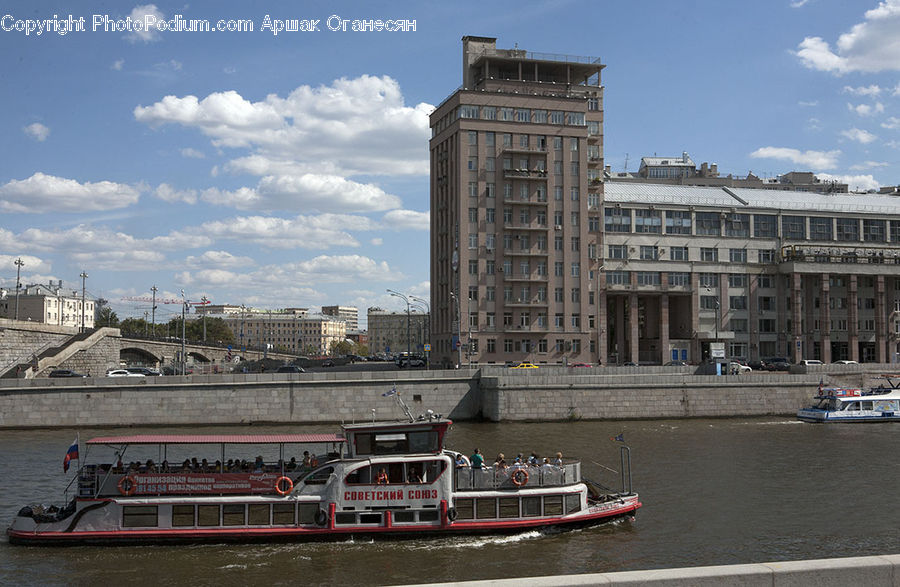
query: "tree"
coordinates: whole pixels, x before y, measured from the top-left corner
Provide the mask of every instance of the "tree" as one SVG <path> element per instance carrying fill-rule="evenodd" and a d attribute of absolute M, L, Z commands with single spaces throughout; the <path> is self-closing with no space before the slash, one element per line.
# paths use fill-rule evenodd
<path fill-rule="evenodd" d="M 123 336 L 135 336 L 142 337 L 147 335 L 149 326 L 147 321 L 141 318 L 127 318 L 119 323 L 118 326 Z"/>
<path fill-rule="evenodd" d="M 99 299 L 95 325 L 98 327 L 112 327 L 114 328 L 119 326 L 119 320 L 116 313 L 106 304 L 99 305 Z"/>
<path fill-rule="evenodd" d="M 341 340 L 339 341 L 332 341 L 330 347 L 330 351 L 333 356 L 340 355 L 344 355 L 351 354 L 353 350 L 353 344 L 345 340 Z"/>

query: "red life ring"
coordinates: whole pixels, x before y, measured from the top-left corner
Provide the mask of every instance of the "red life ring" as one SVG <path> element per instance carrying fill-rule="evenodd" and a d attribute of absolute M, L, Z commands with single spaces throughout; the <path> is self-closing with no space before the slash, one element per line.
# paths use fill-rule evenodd
<path fill-rule="evenodd" d="M 528 471 L 524 468 L 520 468 L 512 473 L 511 478 L 512 483 L 518 487 L 524 486 L 528 483 L 529 477 Z"/>
<path fill-rule="evenodd" d="M 120 493 L 125 496 L 131 496 L 136 492 L 137 485 L 134 479 L 130 476 L 124 476 L 117 482 L 117 487 Z"/>
<path fill-rule="evenodd" d="M 278 478 L 275 482 L 275 490 L 278 494 L 283 496 L 289 494 L 293 489 L 293 481 L 289 477 L 283 476 Z M 285 488 L 282 488 L 284 484 Z"/>

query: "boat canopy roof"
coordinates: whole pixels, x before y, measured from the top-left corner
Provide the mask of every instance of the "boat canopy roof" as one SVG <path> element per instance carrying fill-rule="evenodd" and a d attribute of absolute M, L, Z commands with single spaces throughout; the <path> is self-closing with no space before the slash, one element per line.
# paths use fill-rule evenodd
<path fill-rule="evenodd" d="M 221 434 L 199 435 L 138 435 L 99 437 L 88 440 L 87 445 L 102 445 L 141 444 L 145 445 L 198 444 L 286 444 L 341 443 L 345 442 L 345 438 L 341 435 L 330 433 L 314 433 L 312 434 L 280 434 L 258 435 L 225 435 Z"/>

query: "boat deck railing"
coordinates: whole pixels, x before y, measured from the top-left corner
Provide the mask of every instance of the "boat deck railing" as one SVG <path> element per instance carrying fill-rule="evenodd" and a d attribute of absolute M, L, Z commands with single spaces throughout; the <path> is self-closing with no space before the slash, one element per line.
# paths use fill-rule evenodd
<path fill-rule="evenodd" d="M 469 491 L 542 487 L 554 487 L 574 484 L 581 481 L 581 462 L 569 462 L 560 466 L 554 465 L 511 467 L 504 469 L 499 469 L 489 466 L 481 468 L 463 467 L 455 469 L 455 490 L 460 491 Z M 527 474 L 523 477 L 520 471 L 524 471 Z"/>

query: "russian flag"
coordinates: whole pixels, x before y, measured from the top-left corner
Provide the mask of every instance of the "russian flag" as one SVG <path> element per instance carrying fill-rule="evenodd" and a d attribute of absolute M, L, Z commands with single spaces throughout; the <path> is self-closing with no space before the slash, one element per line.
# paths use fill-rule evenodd
<path fill-rule="evenodd" d="M 77 437 L 73 442 L 68 449 L 64 458 L 63 464 L 64 472 L 68 471 L 70 461 L 75 459 L 79 459 L 79 446 L 78 439 Z"/>

